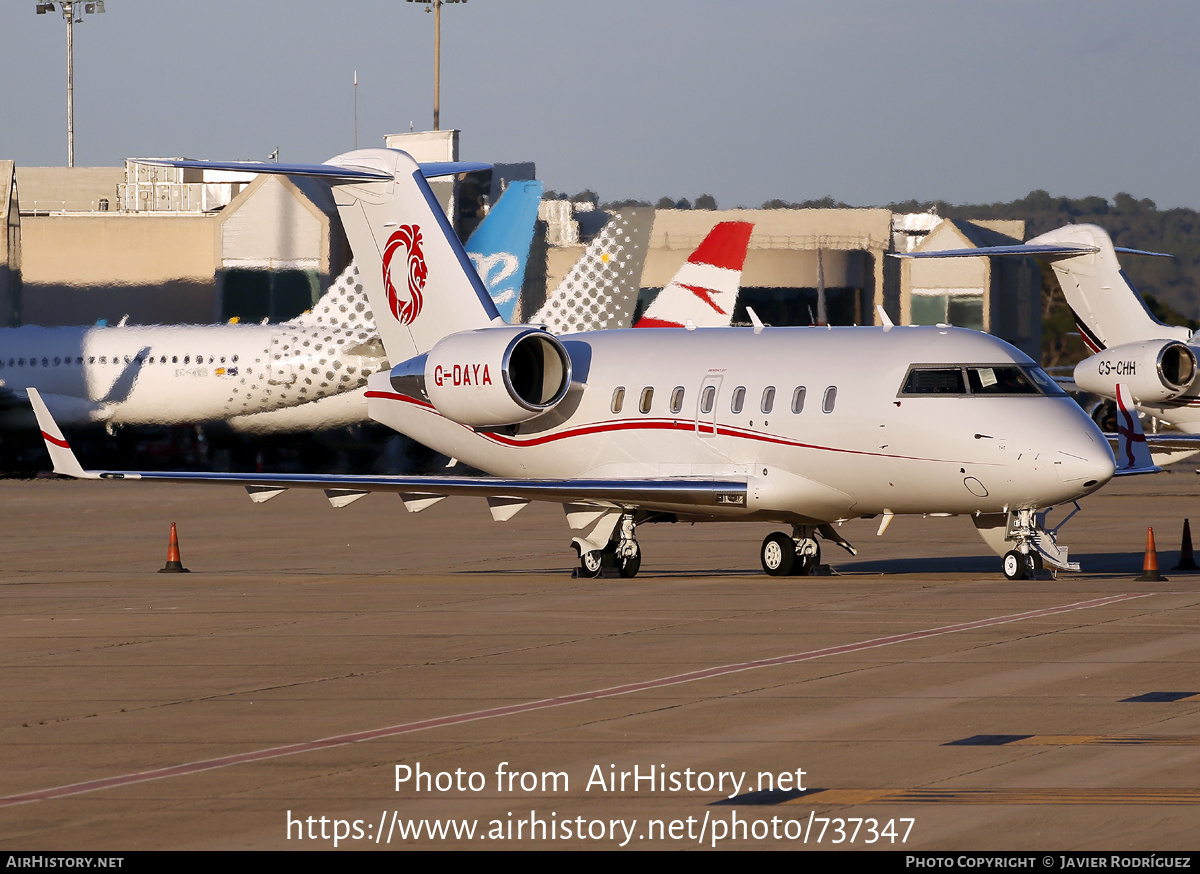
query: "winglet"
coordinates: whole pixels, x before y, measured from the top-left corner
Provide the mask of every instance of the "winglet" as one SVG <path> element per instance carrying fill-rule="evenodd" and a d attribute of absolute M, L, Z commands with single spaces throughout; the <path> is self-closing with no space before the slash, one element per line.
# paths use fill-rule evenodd
<path fill-rule="evenodd" d="M 1115 475 L 1119 476 L 1160 472 L 1161 468 L 1154 464 L 1135 406 L 1127 388 L 1124 384 L 1117 384 L 1117 417 L 1118 433 L 1117 464 Z"/>
<path fill-rule="evenodd" d="M 37 389 L 28 387 L 27 393 L 53 464 L 54 473 L 76 478 L 99 479 L 99 474 L 85 471 L 81 466 L 57 424 L 52 417 Z"/>

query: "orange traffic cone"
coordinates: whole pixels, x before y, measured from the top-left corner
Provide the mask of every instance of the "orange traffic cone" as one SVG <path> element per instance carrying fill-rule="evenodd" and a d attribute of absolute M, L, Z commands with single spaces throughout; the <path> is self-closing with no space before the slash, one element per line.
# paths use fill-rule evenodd
<path fill-rule="evenodd" d="M 1174 570 L 1199 570 L 1194 558 L 1189 519 L 1185 519 L 1184 523 L 1180 556 L 1179 563 L 1175 566 Z"/>
<path fill-rule="evenodd" d="M 160 573 L 186 573 L 190 571 L 182 566 L 180 555 L 177 532 L 176 527 L 176 523 L 172 522 L 170 532 L 167 561 L 165 567 L 157 571 Z"/>
<path fill-rule="evenodd" d="M 1162 581 L 1167 579 L 1159 575 L 1153 531 L 1153 528 L 1148 528 L 1143 571 L 1141 575 L 1135 578 L 1137 581 Z"/>

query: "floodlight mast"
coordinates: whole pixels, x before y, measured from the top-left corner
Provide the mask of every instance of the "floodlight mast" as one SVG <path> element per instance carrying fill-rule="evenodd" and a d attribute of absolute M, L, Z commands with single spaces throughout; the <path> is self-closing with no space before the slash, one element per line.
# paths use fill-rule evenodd
<path fill-rule="evenodd" d="M 105 0 L 57 0 L 57 7 L 61 9 L 66 25 L 67 81 L 67 113 L 68 167 L 74 167 L 74 122 L 73 99 L 73 23 L 82 22 L 84 14 L 105 13 Z M 52 0 L 41 0 L 36 7 L 37 15 L 56 11 L 56 2 Z"/>
<path fill-rule="evenodd" d="M 440 130 L 440 55 L 441 29 L 440 24 L 441 6 L 445 3 L 466 3 L 468 0 L 408 0 L 408 2 L 423 3 L 431 6 L 435 16 L 434 81 L 433 130 L 436 131 Z M 426 12 L 431 11 L 427 7 Z"/>

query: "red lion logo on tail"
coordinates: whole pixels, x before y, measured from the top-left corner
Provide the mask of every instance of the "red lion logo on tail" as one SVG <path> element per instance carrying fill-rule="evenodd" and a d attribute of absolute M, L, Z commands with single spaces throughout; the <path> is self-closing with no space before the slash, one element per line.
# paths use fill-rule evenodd
<path fill-rule="evenodd" d="M 383 276 L 385 289 L 393 316 L 403 325 L 411 324 L 420 313 L 423 301 L 423 292 L 426 282 L 428 271 L 421 247 L 422 238 L 419 226 L 402 225 L 388 239 L 383 255 Z M 407 253 L 406 273 L 407 279 L 406 292 L 398 289 L 393 281 L 391 268 L 393 257 L 401 246 Z"/>

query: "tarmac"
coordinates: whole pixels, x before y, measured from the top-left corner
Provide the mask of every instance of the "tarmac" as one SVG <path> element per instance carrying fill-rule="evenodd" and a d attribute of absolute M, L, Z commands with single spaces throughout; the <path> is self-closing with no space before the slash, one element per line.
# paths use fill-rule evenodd
<path fill-rule="evenodd" d="M 898 517 L 880 538 L 877 519 L 847 522 L 840 531 L 860 549 L 857 558 L 825 543 L 830 576 L 771 578 L 759 570 L 758 546 L 771 525 L 642 525 L 643 569 L 637 578 L 572 579 L 573 555 L 561 507 L 532 505 L 507 523 L 493 523 L 482 500 L 448 499 L 417 515 L 388 495 L 373 495 L 336 511 L 318 493 L 294 491 L 256 506 L 237 488 L 49 480 L 0 482 L 0 848 L 7 850 L 287 849 L 602 849 L 1199 850 L 1200 838 L 1200 576 L 1175 571 L 1183 519 L 1200 508 L 1194 467 L 1115 481 L 1089 500 L 1059 535 L 1084 571 L 1010 583 L 967 519 Z M 1154 527 L 1165 582 L 1138 582 L 1148 526 Z M 186 574 L 162 575 L 170 523 L 177 522 Z"/>

